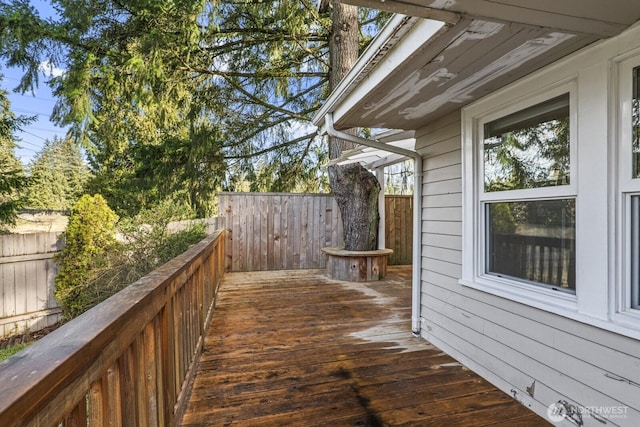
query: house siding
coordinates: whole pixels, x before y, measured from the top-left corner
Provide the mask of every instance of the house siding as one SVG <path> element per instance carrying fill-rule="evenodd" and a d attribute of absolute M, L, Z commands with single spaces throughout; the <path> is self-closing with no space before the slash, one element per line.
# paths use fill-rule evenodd
<path fill-rule="evenodd" d="M 601 417 L 583 417 L 584 425 L 602 426 L 603 420 L 607 425 L 638 426 L 640 421 L 640 343 L 634 339 L 464 286 L 459 283 L 462 273 L 462 211 L 461 114 L 460 110 L 431 123 L 417 133 L 417 149 L 423 158 L 421 277 L 422 289 L 421 298 L 422 336 L 448 353 L 545 418 L 548 406 L 560 400 L 584 407 L 611 408 L 625 407 L 623 416 Z"/>

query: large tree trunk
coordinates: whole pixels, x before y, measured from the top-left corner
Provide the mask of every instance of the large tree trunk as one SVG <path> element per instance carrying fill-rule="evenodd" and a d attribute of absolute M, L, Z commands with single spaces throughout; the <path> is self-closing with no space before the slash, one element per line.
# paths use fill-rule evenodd
<path fill-rule="evenodd" d="M 357 251 L 377 250 L 377 234 L 379 219 L 378 207 L 377 203 L 380 186 L 375 176 L 358 163 L 343 166 L 335 165 L 329 168 L 330 187 L 336 199 L 341 212 L 344 230 L 345 249 Z M 334 89 L 355 63 L 358 57 L 358 32 L 357 7 L 342 4 L 336 0 L 332 0 L 332 32 L 330 40 L 330 63 L 331 67 L 330 78 L 331 89 Z M 329 154 L 332 159 L 339 157 L 342 151 L 352 148 L 354 144 L 347 141 L 331 138 L 329 142 Z"/>
<path fill-rule="evenodd" d="M 342 166 L 333 166 L 330 171 L 331 188 L 340 209 L 343 223 L 345 246 L 345 250 L 360 251 L 377 250 L 377 235 L 379 219 L 378 204 L 378 195 L 380 191 L 380 186 L 375 176 L 358 163 Z"/>

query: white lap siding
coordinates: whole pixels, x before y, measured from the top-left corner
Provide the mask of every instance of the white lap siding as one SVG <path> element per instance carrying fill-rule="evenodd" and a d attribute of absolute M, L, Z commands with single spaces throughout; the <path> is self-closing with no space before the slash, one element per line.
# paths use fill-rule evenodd
<path fill-rule="evenodd" d="M 462 221 L 461 116 L 457 111 L 425 127 L 417 134 L 417 149 L 424 159 L 422 226 L 422 292 L 421 296 L 422 336 L 436 345 L 544 417 L 550 404 L 562 400 L 584 407 L 626 411 L 618 416 L 583 417 L 584 425 L 602 426 L 602 420 L 609 425 L 640 426 L 640 346 L 637 340 L 467 287 L 460 285 L 462 254 Z"/>

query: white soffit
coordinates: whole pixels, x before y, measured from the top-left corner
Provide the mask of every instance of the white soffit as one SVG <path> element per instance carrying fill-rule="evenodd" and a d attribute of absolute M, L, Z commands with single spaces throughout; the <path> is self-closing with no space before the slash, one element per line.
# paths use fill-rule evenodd
<path fill-rule="evenodd" d="M 327 112 L 333 112 L 336 129 L 361 127 L 414 130 L 514 81 L 583 47 L 608 35 L 622 31 L 640 16 L 640 1 L 613 0 L 612 12 L 601 5 L 606 2 L 591 0 L 570 0 L 564 2 L 541 0 L 535 3 L 535 10 L 528 6 L 533 3 L 522 0 L 472 1 L 404 1 L 386 0 L 383 5 L 377 0 L 349 0 L 348 2 L 389 9 L 389 5 L 413 5 L 411 10 L 423 6 L 452 13 L 444 17 L 448 22 L 394 16 L 351 71 L 331 95 L 314 119 L 315 125 L 321 125 Z M 581 24 L 593 24 L 598 16 L 608 25 L 597 31 L 585 32 L 574 31 Z M 584 5 L 575 15 L 567 15 L 568 5 Z M 554 27 L 535 25 L 543 17 L 553 23 Z M 619 9 L 622 5 L 629 6 L 623 14 Z M 468 13 L 476 12 L 481 18 Z"/>
<path fill-rule="evenodd" d="M 393 48 L 415 25 L 420 24 L 420 29 L 415 42 L 422 43 L 424 38 L 431 38 L 445 26 L 444 22 L 428 20 L 422 20 L 418 18 L 397 14 L 392 16 L 380 32 L 368 46 L 348 73 L 341 81 L 318 111 L 313 119 L 313 123 L 317 125 L 322 123 L 326 114 L 333 111 L 334 107 L 344 102 L 345 98 L 354 96 L 353 91 L 357 90 L 356 97 L 366 94 L 369 89 L 373 88 L 376 79 L 372 78 L 371 73 L 375 73 L 379 79 L 392 72 L 395 63 L 404 61 L 413 51 L 404 49 L 400 50 Z"/>

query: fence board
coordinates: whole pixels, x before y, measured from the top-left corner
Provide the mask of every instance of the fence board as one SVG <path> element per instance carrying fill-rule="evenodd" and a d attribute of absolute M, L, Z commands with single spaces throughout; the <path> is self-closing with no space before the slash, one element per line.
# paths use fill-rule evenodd
<path fill-rule="evenodd" d="M 0 338 L 31 331 L 38 330 L 56 323 L 60 318 L 60 310 L 57 302 L 53 296 L 54 278 L 57 272 L 57 267 L 53 260 L 53 255 L 60 249 L 59 232 L 49 233 L 17 234 L 0 235 L 0 295 L 2 299 L 0 303 Z"/>
<path fill-rule="evenodd" d="M 385 196 L 385 239 L 387 247 L 394 250 L 393 254 L 389 256 L 388 261 L 389 265 L 402 265 L 411 264 L 412 258 L 413 230 L 413 222 L 412 218 L 413 208 L 413 196 Z"/>
<path fill-rule="evenodd" d="M 268 218 L 272 212 L 272 203 L 267 204 L 267 201 L 263 199 L 260 204 L 261 208 L 260 213 L 260 230 L 266 229 L 267 233 L 260 232 L 260 265 L 263 270 L 267 265 L 267 257 L 269 250 L 268 245 L 267 247 L 268 242 L 272 242 L 272 227 L 269 226 Z M 271 234 L 271 239 L 269 239 L 269 234 Z"/>
<path fill-rule="evenodd" d="M 327 246 L 339 246 L 343 244 L 342 225 L 339 209 L 332 195 L 324 194 L 245 193 L 219 193 L 220 214 L 226 216 L 227 231 L 226 264 L 229 271 L 258 271 L 288 269 L 309 269 L 326 267 L 326 260 L 320 249 Z M 386 236 L 387 247 L 395 251 L 389 258 L 390 265 L 410 264 L 412 253 L 412 196 L 385 196 L 386 220 Z"/>
<path fill-rule="evenodd" d="M 287 256 L 289 244 L 289 231 L 288 227 L 289 205 L 289 199 L 285 197 L 280 197 L 280 205 L 281 209 L 280 220 L 280 261 L 279 266 L 276 264 L 276 268 L 282 269 L 286 269 L 287 267 L 288 260 Z"/>
<path fill-rule="evenodd" d="M 15 291 L 14 268 L 4 268 L 0 265 L 0 279 L 2 280 L 3 296 L 3 311 L 0 317 L 2 318 L 16 315 L 15 314 Z"/>
<path fill-rule="evenodd" d="M 281 236 L 281 197 L 277 195 L 274 199 L 273 226 L 274 226 L 273 237 L 274 246 L 273 251 L 273 265 L 277 268 L 282 268 L 281 255 L 281 245 L 282 241 Z"/>

